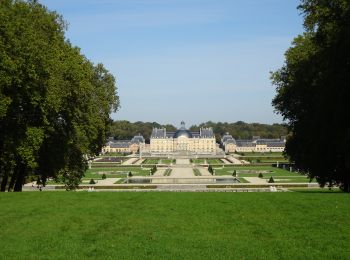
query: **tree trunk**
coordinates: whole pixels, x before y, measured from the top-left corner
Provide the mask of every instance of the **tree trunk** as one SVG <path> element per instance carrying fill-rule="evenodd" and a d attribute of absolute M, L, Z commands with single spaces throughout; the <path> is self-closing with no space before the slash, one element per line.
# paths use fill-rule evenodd
<path fill-rule="evenodd" d="M 14 192 L 21 192 L 22 190 L 22 188 L 24 180 L 24 175 L 23 173 L 19 173 L 19 175 L 17 177 L 14 187 Z"/>
<path fill-rule="evenodd" d="M 6 190 L 6 186 L 8 182 L 8 173 L 4 172 L 4 173 L 1 183 L 0 192 L 5 192 Z"/>
<path fill-rule="evenodd" d="M 17 176 L 16 171 L 15 171 L 12 176 L 10 180 L 10 182 L 8 188 L 8 192 L 11 192 L 13 189 L 16 179 Z"/>
<path fill-rule="evenodd" d="M 346 172 L 345 175 L 343 186 L 343 191 L 346 192 L 350 192 L 350 172 Z"/>
<path fill-rule="evenodd" d="M 20 192 L 22 191 L 22 187 L 24 183 L 25 172 L 25 168 L 23 164 L 21 163 L 17 168 L 17 172 L 16 176 L 17 176 L 14 188 L 15 193 L 16 192 Z"/>

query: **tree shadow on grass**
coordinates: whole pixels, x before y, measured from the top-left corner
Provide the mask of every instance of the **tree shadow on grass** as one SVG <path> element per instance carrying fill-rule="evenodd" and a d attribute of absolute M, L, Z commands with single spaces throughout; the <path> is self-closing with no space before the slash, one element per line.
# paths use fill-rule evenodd
<path fill-rule="evenodd" d="M 326 194 L 333 193 L 344 193 L 343 191 L 338 188 L 332 189 L 325 188 L 323 188 L 318 189 L 290 189 L 291 191 L 301 193 L 328 193 Z"/>

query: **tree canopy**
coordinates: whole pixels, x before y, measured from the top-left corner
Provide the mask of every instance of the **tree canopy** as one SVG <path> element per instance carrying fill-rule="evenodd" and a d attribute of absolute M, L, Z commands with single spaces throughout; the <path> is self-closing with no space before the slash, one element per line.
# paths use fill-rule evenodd
<path fill-rule="evenodd" d="M 216 137 L 217 141 L 219 141 L 223 135 L 227 133 L 231 134 L 234 138 L 239 139 L 250 139 L 254 136 L 259 136 L 262 138 L 279 138 L 287 134 L 287 130 L 285 126 L 281 124 L 276 124 L 268 125 L 270 124 L 252 123 L 246 123 L 242 121 L 238 121 L 234 123 L 220 122 L 216 122 L 218 123 L 210 121 L 196 125 L 190 127 L 191 130 L 199 130 L 199 128 L 208 127 L 212 127 Z"/>
<path fill-rule="evenodd" d="M 69 41 L 65 39 L 66 24 L 61 16 L 55 12 L 50 11 L 36 1 L 2 0 L 0 6 L 0 140 L 0 167 L 1 191 L 10 190 L 20 191 L 25 180 L 30 175 L 36 175 L 44 184 L 48 177 L 59 178 L 66 183 L 68 189 L 74 189 L 78 184 L 85 171 L 88 156 L 99 152 L 104 143 L 110 122 L 110 112 L 116 111 L 119 105 L 119 99 L 116 93 L 115 78 L 100 64 L 94 65 L 85 57 L 81 54 L 79 49 L 71 45 Z"/>
<path fill-rule="evenodd" d="M 277 93 L 272 103 L 276 109 L 287 121 L 290 133 L 286 145 L 286 153 L 299 169 L 309 174 L 311 178 L 316 178 L 321 186 L 338 184 L 344 191 L 350 192 L 350 128 L 347 121 L 350 117 L 350 93 L 349 89 L 350 75 L 350 2 L 346 0 L 334 0 L 330 1 L 318 0 L 302 0 L 299 8 L 304 16 L 305 32 L 294 39 L 292 46 L 287 51 L 285 55 L 286 60 L 284 66 L 272 74 L 272 80 L 276 87 Z"/>

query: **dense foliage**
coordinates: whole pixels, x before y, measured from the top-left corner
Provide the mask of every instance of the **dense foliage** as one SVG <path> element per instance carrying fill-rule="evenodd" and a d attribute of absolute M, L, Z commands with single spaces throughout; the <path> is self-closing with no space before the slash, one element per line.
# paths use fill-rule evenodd
<path fill-rule="evenodd" d="M 111 136 L 118 140 L 128 140 L 135 136 L 135 135 L 139 134 L 143 135 L 148 143 L 152 132 L 153 127 L 154 128 L 161 128 L 165 127 L 168 131 L 175 131 L 176 129 L 177 128 L 172 125 L 162 125 L 156 122 L 144 122 L 138 121 L 134 123 L 124 120 L 120 120 L 118 121 L 114 121 L 110 127 L 110 136 Z"/>
<path fill-rule="evenodd" d="M 339 185 L 345 191 L 350 191 L 350 128 L 347 121 L 350 117 L 350 91 L 349 87 L 350 77 L 350 4 L 349 0 L 303 0 L 299 7 L 305 17 L 305 33 L 294 39 L 293 46 L 287 50 L 285 65 L 272 75 L 273 82 L 277 87 L 277 94 L 272 103 L 288 123 L 291 133 L 286 145 L 286 152 L 295 163 L 298 168 L 316 178 L 321 185 Z"/>
<path fill-rule="evenodd" d="M 192 125 L 189 129 L 193 131 L 199 131 L 199 127 L 212 127 L 216 136 L 217 141 L 220 140 L 222 135 L 228 132 L 235 138 L 240 139 L 248 139 L 253 137 L 251 136 L 259 136 L 263 138 L 279 138 L 279 137 L 287 134 L 287 130 L 285 126 L 281 124 L 275 124 L 271 125 L 255 123 L 251 123 L 251 124 L 240 121 L 234 123 L 220 122 L 216 123 L 209 121 L 210 122 L 203 123 L 199 125 Z M 176 129 L 178 128 L 170 124 L 164 125 L 154 122 L 141 122 L 139 121 L 134 123 L 124 120 L 120 121 L 114 121 L 110 128 L 110 135 L 119 140 L 127 139 L 131 139 L 135 135 L 141 133 L 145 138 L 148 142 L 153 128 L 155 127 L 160 128 L 165 127 L 169 132 L 178 130 Z"/>
<path fill-rule="evenodd" d="M 246 123 L 242 121 L 238 121 L 234 123 L 220 122 L 215 123 L 210 121 L 199 124 L 198 126 L 196 125 L 190 127 L 190 130 L 198 130 L 203 127 L 212 127 L 215 134 L 217 140 L 220 140 L 222 135 L 226 133 L 231 134 L 234 138 L 239 139 L 250 139 L 254 136 L 259 136 L 262 138 L 279 138 L 287 134 L 287 129 L 284 125 L 280 124 L 272 124 L 272 125 L 256 123 Z"/>
<path fill-rule="evenodd" d="M 111 111 L 116 111 L 118 104 L 114 77 L 104 68 L 102 64 L 94 65 L 81 54 L 79 49 L 71 45 L 65 38 L 64 33 L 66 25 L 61 16 L 54 12 L 50 12 L 36 1 L 2 0 L 0 4 L 0 169 L 1 191 L 10 190 L 21 191 L 24 180 L 30 175 L 37 175 L 44 185 L 48 177 L 59 178 L 66 183 L 68 189 L 72 189 L 78 184 L 86 169 L 88 156 L 99 152 L 106 138 L 106 134 L 110 120 L 109 116 Z"/>

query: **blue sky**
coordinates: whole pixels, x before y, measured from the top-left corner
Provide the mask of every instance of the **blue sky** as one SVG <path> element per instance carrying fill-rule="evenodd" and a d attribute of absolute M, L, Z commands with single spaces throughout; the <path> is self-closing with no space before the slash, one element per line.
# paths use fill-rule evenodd
<path fill-rule="evenodd" d="M 145 121 L 153 121 L 178 125 L 182 119 L 189 125 L 209 121 L 234 122 L 238 121 L 266 123 L 281 123 L 282 118 L 274 113 L 271 101 L 275 94 L 275 89 L 270 83 L 269 72 L 278 68 L 283 64 L 285 50 L 290 46 L 292 39 L 303 31 L 302 17 L 296 8 L 299 1 L 293 0 L 70 0 L 41 0 L 51 10 L 55 10 L 62 15 L 69 25 L 66 35 L 71 42 L 81 48 L 82 53 L 94 63 L 101 62 L 116 78 L 121 107 L 117 113 L 112 115 L 114 120 Z"/>

